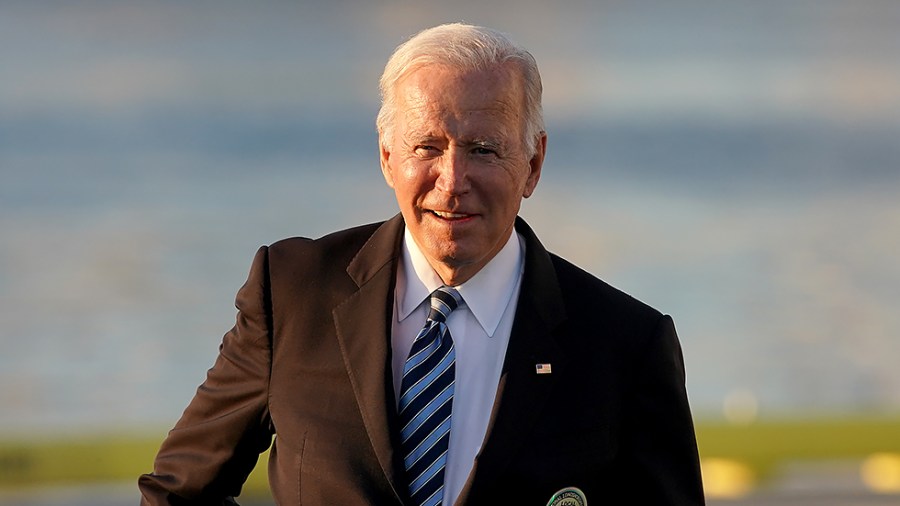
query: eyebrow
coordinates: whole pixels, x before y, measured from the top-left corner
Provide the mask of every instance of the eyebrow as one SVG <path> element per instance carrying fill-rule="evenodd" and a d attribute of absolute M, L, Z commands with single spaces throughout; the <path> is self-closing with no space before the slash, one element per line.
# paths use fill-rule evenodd
<path fill-rule="evenodd" d="M 453 143 L 463 146 L 471 146 L 488 147 L 494 149 L 498 149 L 504 146 L 508 138 L 502 132 L 492 137 L 481 135 L 477 135 L 470 138 L 463 138 Z M 436 142 L 448 142 L 447 136 L 424 130 L 419 130 L 412 128 L 407 131 L 405 136 L 405 142 L 411 145 Z"/>
<path fill-rule="evenodd" d="M 469 144 L 487 147 L 493 147 L 495 148 L 500 146 L 504 143 L 501 140 L 484 138 L 476 138 L 466 143 Z"/>

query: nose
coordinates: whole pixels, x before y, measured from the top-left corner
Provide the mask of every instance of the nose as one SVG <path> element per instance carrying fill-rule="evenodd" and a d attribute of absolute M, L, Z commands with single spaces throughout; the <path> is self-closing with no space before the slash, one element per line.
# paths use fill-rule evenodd
<path fill-rule="evenodd" d="M 440 191 L 450 195 L 460 195 L 469 191 L 470 185 L 468 174 L 468 161 L 466 156 L 464 150 L 451 148 L 445 152 L 436 166 L 437 176 L 435 183 L 435 188 Z"/>

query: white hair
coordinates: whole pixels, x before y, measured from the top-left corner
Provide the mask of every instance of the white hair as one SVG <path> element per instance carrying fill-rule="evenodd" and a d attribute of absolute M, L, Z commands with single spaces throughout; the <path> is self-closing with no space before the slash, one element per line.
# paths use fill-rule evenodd
<path fill-rule="evenodd" d="M 412 72 L 428 65 L 443 64 L 462 70 L 478 70 L 498 67 L 508 62 L 515 63 L 521 76 L 524 90 L 524 145 L 530 157 L 536 153 L 544 125 L 541 101 L 542 89 L 541 79 L 535 59 L 528 51 L 511 41 L 505 34 L 488 28 L 458 23 L 451 23 L 425 29 L 398 47 L 388 60 L 380 80 L 381 107 L 376 120 L 376 126 L 386 148 L 391 142 L 396 105 L 395 87 L 399 81 Z"/>

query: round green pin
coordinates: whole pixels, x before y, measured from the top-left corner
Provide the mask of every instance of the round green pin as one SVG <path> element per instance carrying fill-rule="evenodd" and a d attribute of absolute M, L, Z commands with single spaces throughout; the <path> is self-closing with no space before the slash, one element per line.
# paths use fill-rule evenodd
<path fill-rule="evenodd" d="M 579 488 L 573 487 L 566 487 L 553 494 L 546 506 L 587 506 L 586 496 Z"/>

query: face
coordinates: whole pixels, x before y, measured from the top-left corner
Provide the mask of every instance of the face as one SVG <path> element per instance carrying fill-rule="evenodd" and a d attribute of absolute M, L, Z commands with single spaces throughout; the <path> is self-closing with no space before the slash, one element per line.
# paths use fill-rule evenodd
<path fill-rule="evenodd" d="M 430 65 L 414 71 L 399 82 L 395 90 L 396 110 L 388 146 L 381 138 L 381 167 L 387 183 L 394 191 L 402 214 L 414 240 L 446 284 L 455 285 L 467 281 L 493 258 L 510 237 L 522 199 L 531 196 L 538 182 L 546 145 L 546 137 L 542 135 L 534 155 L 530 156 L 524 143 L 523 96 L 521 78 L 512 66 L 481 71 L 462 71 L 441 65 Z"/>

